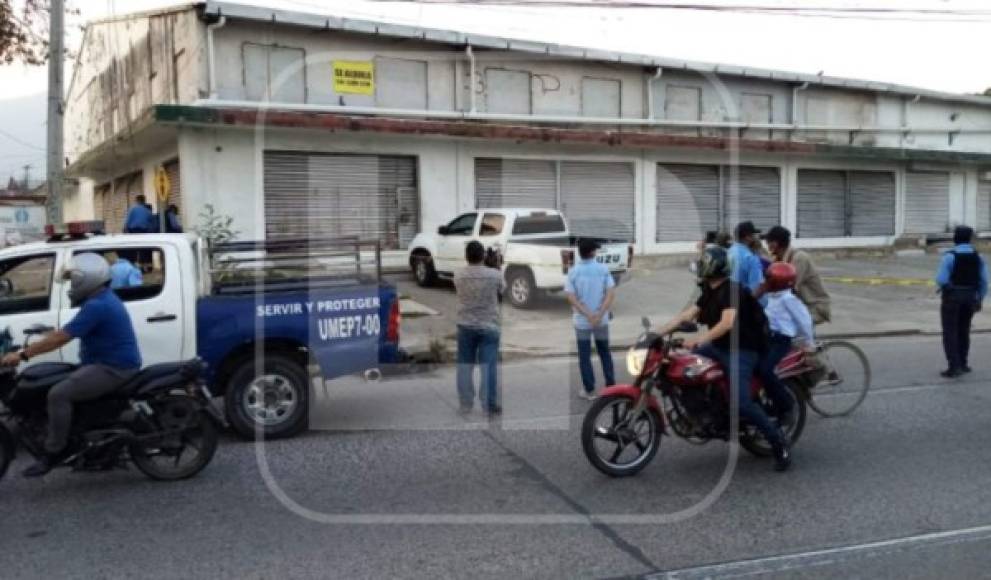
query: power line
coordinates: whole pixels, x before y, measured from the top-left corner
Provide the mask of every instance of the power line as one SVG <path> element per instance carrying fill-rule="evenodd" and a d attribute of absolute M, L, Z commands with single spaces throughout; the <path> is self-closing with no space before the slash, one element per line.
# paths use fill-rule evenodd
<path fill-rule="evenodd" d="M 870 7 L 840 7 L 830 6 L 741 4 L 737 5 L 668 2 L 645 0 L 367 0 L 379 3 L 417 4 L 430 5 L 530 7 L 549 8 L 600 8 L 677 10 L 794 16 L 861 19 L 865 20 L 960 21 L 983 21 L 991 19 L 991 10 Z"/>
<path fill-rule="evenodd" d="M 22 146 L 42 152 L 46 151 L 45 147 L 40 147 L 29 143 L 4 130 L 0 129 L 0 135 Z"/>

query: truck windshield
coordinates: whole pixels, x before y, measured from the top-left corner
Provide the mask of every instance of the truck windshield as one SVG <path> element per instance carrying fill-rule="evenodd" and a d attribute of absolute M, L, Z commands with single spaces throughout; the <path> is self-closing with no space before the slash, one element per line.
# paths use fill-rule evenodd
<path fill-rule="evenodd" d="M 555 214 L 532 214 L 527 216 L 520 215 L 516 219 L 512 230 L 513 235 L 534 234 L 566 233 L 566 229 L 563 218 L 559 215 Z"/>

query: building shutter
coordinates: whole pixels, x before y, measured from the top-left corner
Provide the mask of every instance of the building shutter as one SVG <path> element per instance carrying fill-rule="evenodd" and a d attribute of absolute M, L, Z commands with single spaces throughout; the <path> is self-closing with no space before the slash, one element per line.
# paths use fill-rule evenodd
<path fill-rule="evenodd" d="M 383 249 L 403 249 L 419 227 L 418 190 L 416 186 L 416 159 L 411 157 L 339 154 L 323 154 L 267 151 L 264 155 L 264 178 L 266 235 L 268 239 L 344 237 L 350 236 L 381 241 Z"/>
<path fill-rule="evenodd" d="M 991 181 L 985 181 L 983 180 L 978 182 L 977 209 L 977 229 L 980 231 L 991 231 Z"/>
<path fill-rule="evenodd" d="M 735 180 L 733 167 L 726 167 L 723 172 L 725 183 L 725 229 L 730 232 L 741 221 L 753 221 L 757 228 L 763 231 L 781 223 L 780 215 L 781 183 L 778 169 L 769 167 L 742 166 L 738 168 Z"/>
<path fill-rule="evenodd" d="M 804 238 L 819 238 L 842 237 L 846 234 L 846 211 L 845 207 L 846 189 L 846 174 L 842 171 L 798 170 L 797 191 L 798 219 L 797 236 Z"/>
<path fill-rule="evenodd" d="M 487 158 L 475 158 L 475 183 L 476 209 L 507 207 L 530 208 L 557 208 L 557 180 L 556 165 L 555 161 Z"/>
<path fill-rule="evenodd" d="M 656 242 L 696 241 L 703 239 L 706 232 L 720 230 L 719 204 L 720 186 L 719 166 L 713 165 L 658 164 L 657 169 L 656 224 Z"/>
<path fill-rule="evenodd" d="M 602 237 L 633 242 L 635 235 L 635 181 L 633 164 L 618 162 L 584 162 L 562 161 L 560 165 L 561 209 L 568 221 L 571 232 L 578 235 Z"/>
<path fill-rule="evenodd" d="M 896 189 L 894 172 L 854 171 L 849 173 L 850 203 L 850 234 L 855 237 L 890 236 L 895 234 Z"/>
<path fill-rule="evenodd" d="M 906 172 L 905 233 L 912 234 L 923 234 L 942 233 L 948 231 L 949 219 L 949 198 L 950 176 L 948 172 Z"/>
<path fill-rule="evenodd" d="M 170 188 L 168 203 L 176 205 L 179 210 L 179 215 L 182 216 L 182 200 L 180 184 L 180 167 L 178 159 L 165 164 L 164 169 L 169 178 Z"/>
<path fill-rule="evenodd" d="M 108 227 L 106 213 L 106 207 L 110 190 L 110 183 L 102 184 L 94 188 L 93 203 L 93 218 L 96 220 L 103 221 L 105 225 L 104 228 Z"/>

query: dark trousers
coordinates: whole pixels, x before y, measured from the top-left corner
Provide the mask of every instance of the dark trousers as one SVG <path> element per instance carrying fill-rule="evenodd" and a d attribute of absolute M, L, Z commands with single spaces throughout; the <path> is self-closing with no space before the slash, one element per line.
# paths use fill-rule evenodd
<path fill-rule="evenodd" d="M 763 355 L 758 365 L 758 374 L 762 379 L 765 391 L 774 404 L 774 411 L 778 416 L 791 410 L 793 403 L 793 399 L 789 393 L 788 388 L 777 376 L 775 369 L 781 360 L 791 351 L 793 344 L 793 338 L 782 334 L 772 332 L 769 338 L 767 351 Z"/>
<path fill-rule="evenodd" d="M 727 350 L 708 344 L 695 349 L 697 354 L 715 360 L 720 363 L 729 378 L 732 396 L 737 396 L 740 417 L 755 427 L 771 445 L 780 445 L 784 442 L 782 432 L 773 424 L 761 406 L 751 395 L 751 381 L 758 362 L 758 353 L 748 350 L 740 350 L 732 354 Z"/>
<path fill-rule="evenodd" d="M 457 386 L 461 408 L 469 409 L 473 406 L 475 397 L 474 370 L 476 365 L 480 366 L 482 379 L 478 397 L 484 410 L 494 409 L 500 405 L 497 382 L 500 332 L 496 330 L 463 326 L 457 326 Z"/>
<path fill-rule="evenodd" d="M 593 338 L 603 371 L 605 386 L 615 385 L 614 365 L 609 345 L 609 328 L 607 324 L 594 329 L 576 329 L 576 339 L 578 352 L 580 372 L 584 389 L 588 393 L 592 393 L 595 388 L 595 378 L 591 356 Z"/>
<path fill-rule="evenodd" d="M 977 302 L 974 291 L 957 291 L 952 290 L 944 292 L 941 308 L 942 336 L 944 351 L 950 369 L 959 370 L 967 366 L 970 346 L 970 334 L 972 318 L 977 309 Z"/>
<path fill-rule="evenodd" d="M 137 374 L 138 370 L 125 370 L 96 364 L 82 366 L 62 381 L 53 386 L 47 395 L 48 427 L 48 435 L 45 446 L 49 453 L 58 453 L 65 447 L 70 433 L 74 404 L 97 399 L 113 392 Z"/>

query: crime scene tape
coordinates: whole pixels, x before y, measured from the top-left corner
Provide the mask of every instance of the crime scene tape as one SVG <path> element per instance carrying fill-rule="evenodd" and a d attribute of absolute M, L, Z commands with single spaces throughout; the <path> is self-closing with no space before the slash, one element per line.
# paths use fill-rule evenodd
<path fill-rule="evenodd" d="M 916 278 L 895 278 L 873 277 L 823 277 L 823 281 L 838 283 L 877 286 L 885 285 L 896 286 L 918 286 L 935 287 L 935 280 Z"/>

